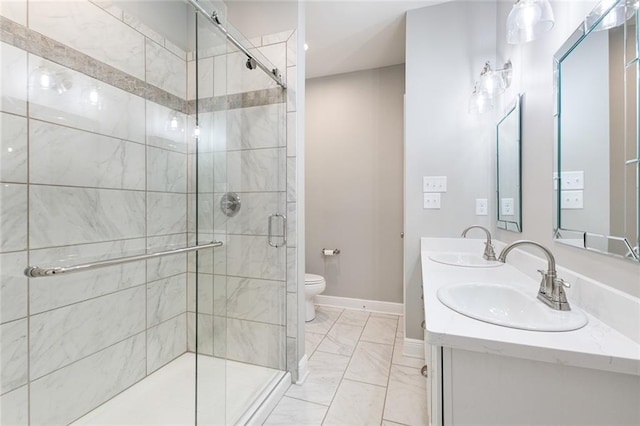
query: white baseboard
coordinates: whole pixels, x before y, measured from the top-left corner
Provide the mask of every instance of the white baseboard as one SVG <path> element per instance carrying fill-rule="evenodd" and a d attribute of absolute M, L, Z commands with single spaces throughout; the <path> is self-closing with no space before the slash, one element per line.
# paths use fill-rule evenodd
<path fill-rule="evenodd" d="M 359 310 L 398 315 L 404 315 L 404 307 L 402 303 L 388 302 L 351 298 L 322 295 L 317 295 L 315 298 L 315 303 L 319 305 L 342 308 Z"/>
<path fill-rule="evenodd" d="M 237 421 L 236 425 L 262 425 L 266 420 L 291 385 L 291 377 L 290 373 L 286 373 L 274 386 L 271 391 L 265 399 L 261 401 L 259 399 L 253 404 L 259 404 L 258 407 L 251 406 L 243 416 Z"/>
<path fill-rule="evenodd" d="M 422 358 L 425 356 L 424 349 L 424 341 L 416 339 L 405 338 L 403 345 L 403 355 L 414 357 Z"/>
<path fill-rule="evenodd" d="M 310 372 L 308 366 L 308 359 L 307 354 L 304 354 L 302 358 L 300 359 L 298 367 L 298 380 L 294 383 L 297 385 L 302 385 L 306 380 L 309 375 Z"/>

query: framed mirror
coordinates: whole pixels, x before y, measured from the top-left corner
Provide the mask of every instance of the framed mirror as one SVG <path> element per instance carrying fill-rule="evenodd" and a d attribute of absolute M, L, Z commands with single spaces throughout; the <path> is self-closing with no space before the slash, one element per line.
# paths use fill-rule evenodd
<path fill-rule="evenodd" d="M 554 195 L 555 239 L 559 242 L 620 257 L 634 261 L 640 261 L 639 244 L 639 197 L 638 82 L 638 14 L 634 2 L 626 0 L 604 0 L 588 15 L 580 26 L 563 45 L 554 57 L 555 121 L 555 152 Z"/>
<path fill-rule="evenodd" d="M 496 128 L 497 178 L 497 226 L 502 229 L 517 232 L 522 232 L 521 208 L 522 204 L 521 197 L 521 104 L 522 96 L 520 93 L 507 109 L 504 115 L 498 122 Z"/>

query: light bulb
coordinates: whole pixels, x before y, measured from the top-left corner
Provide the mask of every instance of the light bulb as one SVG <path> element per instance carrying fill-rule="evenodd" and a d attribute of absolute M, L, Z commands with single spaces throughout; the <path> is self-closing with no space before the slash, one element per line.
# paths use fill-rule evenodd
<path fill-rule="evenodd" d="M 176 117 L 174 116 L 173 116 L 170 123 L 170 126 L 172 130 L 176 130 L 178 127 L 178 121 Z"/>
<path fill-rule="evenodd" d="M 495 86 L 493 77 L 493 73 L 492 72 L 486 76 L 485 79 L 485 83 L 484 87 L 489 94 L 493 94 L 495 90 Z"/>
<path fill-rule="evenodd" d="M 489 95 L 485 90 L 480 88 L 477 82 L 474 90 L 469 100 L 468 111 L 473 114 L 481 114 L 489 111 L 493 109 L 494 105 L 492 99 Z"/>
<path fill-rule="evenodd" d="M 304 50 L 307 51 L 309 47 L 307 43 L 305 43 L 304 46 Z"/>
<path fill-rule="evenodd" d="M 517 0 L 507 18 L 507 43 L 514 44 L 525 43 L 534 40 L 552 28 L 554 24 L 553 12 L 549 0 Z"/>
<path fill-rule="evenodd" d="M 89 99 L 92 105 L 97 105 L 99 100 L 99 96 L 97 91 L 96 89 L 92 89 L 89 94 Z"/>
<path fill-rule="evenodd" d="M 9 153 L 13 152 L 13 148 L 12 147 L 8 147 L 7 150 Z"/>
<path fill-rule="evenodd" d="M 517 19 L 516 24 L 520 29 L 524 29 L 533 28 L 537 24 L 540 19 L 541 15 L 541 11 L 539 6 L 534 3 L 526 2 L 521 6 L 522 10 L 518 20 Z"/>
<path fill-rule="evenodd" d="M 594 29 L 596 31 L 602 31 L 622 25 L 626 21 L 633 17 L 637 10 L 638 2 L 626 0 L 625 1 L 613 0 L 604 0 L 586 17 L 586 26 L 590 28 L 602 17 L 599 23 Z M 606 15 L 603 18 L 602 16 L 607 11 Z"/>
<path fill-rule="evenodd" d="M 49 89 L 51 86 L 51 78 L 48 74 L 44 73 L 40 76 L 40 83 L 41 87 L 45 89 Z"/>
<path fill-rule="evenodd" d="M 599 29 L 608 29 L 612 27 L 614 27 L 618 25 L 616 22 L 616 18 L 615 14 L 611 13 L 608 13 L 603 19 L 600 23 L 599 25 Z"/>

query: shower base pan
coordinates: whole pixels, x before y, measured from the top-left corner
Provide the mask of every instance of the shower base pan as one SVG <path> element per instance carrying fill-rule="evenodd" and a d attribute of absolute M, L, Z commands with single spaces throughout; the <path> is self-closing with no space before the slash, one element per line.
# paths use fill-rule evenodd
<path fill-rule="evenodd" d="M 160 369 L 77 420 L 72 425 L 195 425 L 195 353 L 185 353 Z M 286 373 L 274 369 L 206 356 L 198 356 L 198 425 L 229 425 L 246 422 L 266 398 L 281 382 Z"/>

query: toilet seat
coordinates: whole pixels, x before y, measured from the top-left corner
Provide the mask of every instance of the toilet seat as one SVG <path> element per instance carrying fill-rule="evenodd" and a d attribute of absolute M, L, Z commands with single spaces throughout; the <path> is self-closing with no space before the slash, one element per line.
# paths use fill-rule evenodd
<path fill-rule="evenodd" d="M 305 273 L 305 285 L 314 285 L 319 284 L 325 282 L 325 281 L 324 277 L 315 274 L 311 274 Z"/>

